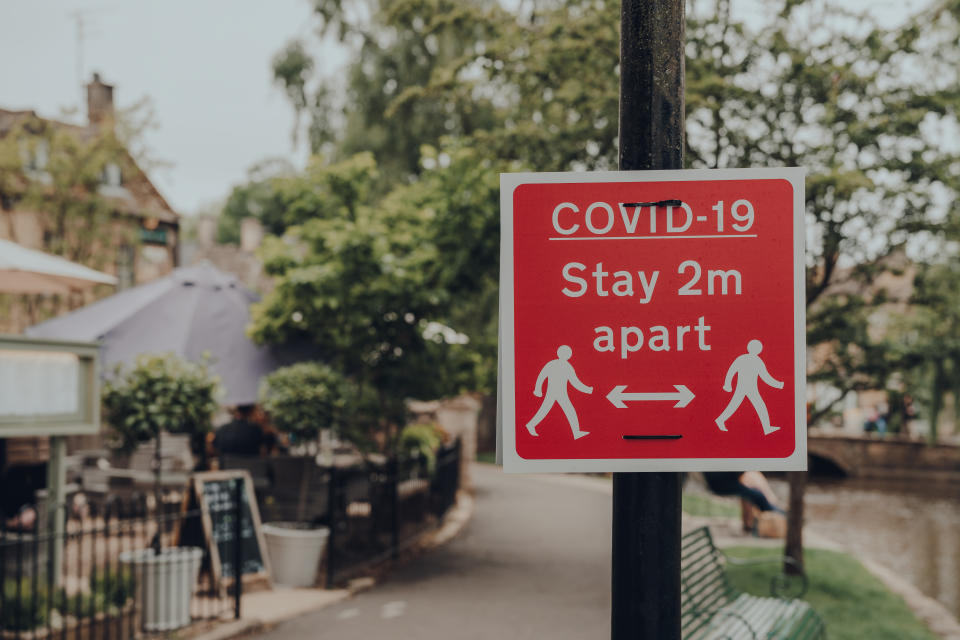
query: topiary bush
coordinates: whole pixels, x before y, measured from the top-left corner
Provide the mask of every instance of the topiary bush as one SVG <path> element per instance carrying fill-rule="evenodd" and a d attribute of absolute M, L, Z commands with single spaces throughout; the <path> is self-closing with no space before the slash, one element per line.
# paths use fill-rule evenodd
<path fill-rule="evenodd" d="M 184 433 L 193 436 L 210 431 L 212 417 L 217 408 L 218 378 L 209 371 L 206 364 L 185 361 L 174 354 L 144 354 L 137 357 L 132 368 L 118 366 L 113 377 L 105 382 L 102 397 L 105 418 L 112 428 L 116 438 L 115 447 L 129 453 L 140 444 L 152 440 L 162 430 L 171 433 Z"/>
<path fill-rule="evenodd" d="M 376 449 L 375 436 L 377 432 L 379 411 L 376 394 L 368 387 L 347 378 L 336 370 L 320 362 L 301 362 L 275 371 L 266 377 L 260 387 L 260 401 L 275 427 L 301 440 L 313 440 L 324 429 L 331 429 L 337 437 L 352 443 L 363 452 Z"/>
<path fill-rule="evenodd" d="M 265 378 L 260 387 L 260 401 L 275 427 L 301 440 L 311 440 L 317 437 L 321 429 L 330 428 L 339 434 L 344 430 L 348 408 L 347 395 L 347 383 L 341 374 L 324 364 L 317 362 L 304 362 L 278 369 Z"/>

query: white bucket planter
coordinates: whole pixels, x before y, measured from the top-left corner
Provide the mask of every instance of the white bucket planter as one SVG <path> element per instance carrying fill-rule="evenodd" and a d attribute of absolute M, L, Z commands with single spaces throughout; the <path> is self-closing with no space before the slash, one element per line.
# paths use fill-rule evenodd
<path fill-rule="evenodd" d="M 310 587 L 314 585 L 319 564 L 324 552 L 329 534 L 328 527 L 313 527 L 303 524 L 287 522 L 276 522 L 263 525 L 263 531 L 270 562 L 272 581 L 279 586 L 302 587 Z"/>
<path fill-rule="evenodd" d="M 174 630 L 189 625 L 191 621 L 190 603 L 197 580 L 204 550 L 194 547 L 162 549 L 159 554 L 155 554 L 153 549 L 147 549 L 125 552 L 120 555 L 120 562 L 132 567 L 137 585 L 136 597 L 141 606 L 142 630 L 150 632 Z"/>

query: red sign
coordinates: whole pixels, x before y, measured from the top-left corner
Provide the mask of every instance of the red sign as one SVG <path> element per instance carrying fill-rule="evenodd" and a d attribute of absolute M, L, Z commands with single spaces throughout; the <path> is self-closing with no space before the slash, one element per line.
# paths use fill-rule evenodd
<path fill-rule="evenodd" d="M 501 175 L 501 431 L 504 468 L 508 471 L 775 470 L 802 469 L 806 465 L 803 169 L 511 174 Z"/>

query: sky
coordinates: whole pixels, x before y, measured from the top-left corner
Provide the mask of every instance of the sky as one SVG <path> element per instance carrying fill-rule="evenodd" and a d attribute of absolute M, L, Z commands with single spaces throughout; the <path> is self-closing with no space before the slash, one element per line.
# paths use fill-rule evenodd
<path fill-rule="evenodd" d="M 33 109 L 41 116 L 75 121 L 85 121 L 85 99 L 78 74 L 77 15 L 83 20 L 82 68 L 85 83 L 96 70 L 105 82 L 115 86 L 115 102 L 121 109 L 145 97 L 151 98 L 158 128 L 147 132 L 146 143 L 153 157 L 172 165 L 151 170 L 151 177 L 176 211 L 190 215 L 226 197 L 232 186 L 243 182 L 248 168 L 263 158 L 281 156 L 303 163 L 307 152 L 302 144 L 294 151 L 291 136 L 294 115 L 281 89 L 272 83 L 271 58 L 294 36 L 310 36 L 315 24 L 308 0 L 3 0 L 0 4 L 0 61 L 0 109 Z M 330 64 L 343 64 L 342 54 L 330 49 L 323 58 Z M 71 117 L 61 118 L 64 108 L 76 109 L 83 98 L 83 107 Z"/>
<path fill-rule="evenodd" d="M 147 132 L 145 142 L 152 155 L 170 166 L 151 170 L 152 179 L 176 211 L 190 216 L 225 199 L 233 186 L 244 182 L 248 169 L 263 159 L 282 156 L 301 166 L 308 155 L 303 145 L 295 149 L 292 142 L 293 113 L 281 90 L 273 84 L 270 60 L 292 37 L 309 37 L 315 25 L 308 0 L 1 0 L 0 5 L 0 61 L 0 109 L 34 109 L 40 116 L 58 118 L 66 108 L 76 110 L 71 120 L 85 119 L 85 98 L 80 89 L 96 70 L 106 83 L 114 85 L 117 107 L 129 106 L 148 96 L 152 102 L 158 128 Z M 845 0 L 847 5 L 871 6 L 889 24 L 904 8 L 924 0 Z M 332 46 L 323 46 L 321 59 L 325 76 L 346 64 L 344 52 Z M 756 0 L 744 0 L 734 5 L 748 15 L 759 8 Z M 83 25 L 82 47 L 78 41 L 78 19 Z"/>

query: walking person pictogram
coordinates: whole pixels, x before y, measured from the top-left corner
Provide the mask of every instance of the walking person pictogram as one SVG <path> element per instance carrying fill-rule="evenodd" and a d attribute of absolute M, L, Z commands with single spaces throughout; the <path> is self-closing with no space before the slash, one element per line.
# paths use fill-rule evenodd
<path fill-rule="evenodd" d="M 534 416 L 526 425 L 528 432 L 533 436 L 538 436 L 535 428 L 549 412 L 555 403 L 559 403 L 573 432 L 574 439 L 578 439 L 590 433 L 580 429 L 577 414 L 569 398 L 567 388 L 568 383 L 574 386 L 577 390 L 589 394 L 594 390 L 579 380 L 569 360 L 572 355 L 572 349 L 566 345 L 562 345 L 557 350 L 557 358 L 544 365 L 537 378 L 534 393 L 535 397 L 543 397 L 542 387 L 545 379 L 547 383 L 546 395 L 540 407 Z"/>
<path fill-rule="evenodd" d="M 724 423 L 737 411 L 745 397 L 749 399 L 760 419 L 763 429 L 764 435 L 768 435 L 780 429 L 780 427 L 770 425 L 769 415 L 758 388 L 758 380 L 762 380 L 768 385 L 780 390 L 784 387 L 784 383 L 773 378 L 768 372 L 763 361 L 759 356 L 763 346 L 759 340 L 753 339 L 748 344 L 747 349 L 748 353 L 738 356 L 729 367 L 724 381 L 723 390 L 727 392 L 733 391 L 731 385 L 734 375 L 737 379 L 734 394 L 727 406 L 715 422 L 721 431 L 728 431 Z"/>

